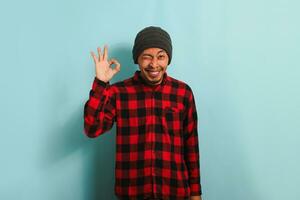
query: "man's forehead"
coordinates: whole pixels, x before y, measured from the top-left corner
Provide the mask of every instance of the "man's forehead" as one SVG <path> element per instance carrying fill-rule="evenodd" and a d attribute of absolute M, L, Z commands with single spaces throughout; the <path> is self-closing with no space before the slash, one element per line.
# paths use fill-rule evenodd
<path fill-rule="evenodd" d="M 159 48 L 149 48 L 145 49 L 142 53 L 143 54 L 156 54 L 161 53 L 165 53 L 167 52 L 163 49 Z"/>

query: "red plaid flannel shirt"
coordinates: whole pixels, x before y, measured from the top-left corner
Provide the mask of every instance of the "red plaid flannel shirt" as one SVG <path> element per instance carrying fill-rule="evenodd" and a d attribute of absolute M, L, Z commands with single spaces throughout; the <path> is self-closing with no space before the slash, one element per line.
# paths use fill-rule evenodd
<path fill-rule="evenodd" d="M 84 131 L 87 136 L 93 138 L 98 136 L 111 129 L 115 120 L 117 125 L 116 146 L 115 191 L 116 195 L 123 199 L 142 199 L 150 197 L 174 200 L 186 199 L 191 196 L 201 195 L 200 171 L 196 106 L 191 88 L 186 84 L 171 77 L 165 73 L 164 78 L 161 84 L 155 87 L 147 85 L 140 75 L 140 71 L 136 71 L 133 77 L 128 79 L 111 85 L 101 81 L 95 77 L 88 100 L 85 104 L 84 111 Z"/>

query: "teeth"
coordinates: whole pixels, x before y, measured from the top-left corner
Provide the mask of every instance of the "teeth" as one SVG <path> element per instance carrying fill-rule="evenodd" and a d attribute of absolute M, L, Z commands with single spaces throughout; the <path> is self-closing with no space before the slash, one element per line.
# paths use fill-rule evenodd
<path fill-rule="evenodd" d="M 153 77 L 153 78 L 158 76 L 159 75 L 159 71 L 148 71 L 147 69 L 148 74 L 152 77 Z"/>

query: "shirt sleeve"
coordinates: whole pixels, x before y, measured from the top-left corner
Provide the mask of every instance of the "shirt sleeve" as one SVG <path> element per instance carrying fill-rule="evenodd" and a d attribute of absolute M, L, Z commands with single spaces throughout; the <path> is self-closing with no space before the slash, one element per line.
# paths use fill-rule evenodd
<path fill-rule="evenodd" d="M 189 183 L 191 194 L 191 196 L 198 196 L 202 194 L 202 191 L 200 181 L 200 164 L 198 138 L 198 129 L 197 125 L 198 123 L 197 112 L 194 97 L 191 89 L 188 86 L 187 95 L 187 101 L 186 105 L 187 107 L 187 111 L 184 118 L 184 158 L 188 169 L 189 179 Z"/>
<path fill-rule="evenodd" d="M 95 77 L 92 85 L 92 89 L 90 90 L 89 97 L 88 101 L 84 104 L 84 133 L 89 137 L 94 138 L 98 136 L 111 129 L 115 120 L 116 111 L 115 106 L 116 105 L 115 101 L 115 97 L 112 93 L 109 83 L 106 83 L 100 80 Z"/>

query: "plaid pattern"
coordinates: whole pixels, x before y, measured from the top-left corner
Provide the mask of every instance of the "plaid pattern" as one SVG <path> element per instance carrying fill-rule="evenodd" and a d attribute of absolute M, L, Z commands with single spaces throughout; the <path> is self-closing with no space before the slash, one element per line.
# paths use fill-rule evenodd
<path fill-rule="evenodd" d="M 116 143 L 115 190 L 116 195 L 122 199 L 135 199 L 158 198 L 176 200 L 180 200 L 185 199 L 191 196 L 201 195 L 200 171 L 196 106 L 191 88 L 186 84 L 171 77 L 165 73 L 164 78 L 161 84 L 156 86 L 148 86 L 140 75 L 140 71 L 136 71 L 133 77 L 111 85 L 101 81 L 95 77 L 88 100 L 85 104 L 84 111 L 84 131 L 87 136 L 93 138 L 98 136 L 111 129 L 115 120 L 117 128 Z"/>

